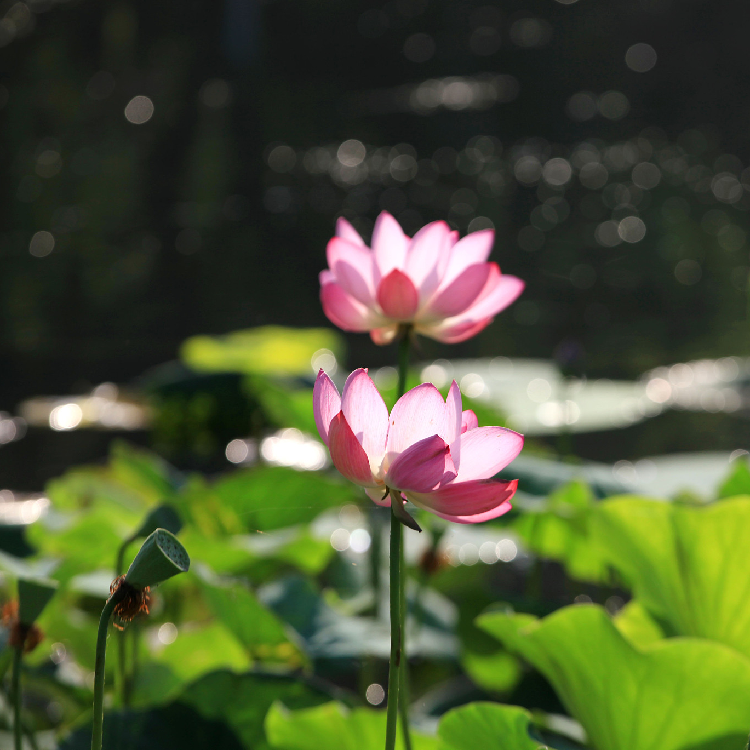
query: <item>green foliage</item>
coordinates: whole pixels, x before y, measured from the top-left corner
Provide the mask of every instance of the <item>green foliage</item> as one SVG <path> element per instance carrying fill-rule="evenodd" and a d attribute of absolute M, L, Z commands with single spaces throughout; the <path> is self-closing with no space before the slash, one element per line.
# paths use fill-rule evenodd
<path fill-rule="evenodd" d="M 540 621 L 500 614 L 483 614 L 478 624 L 525 658 L 549 680 L 570 712 L 584 727 L 592 747 L 601 750 L 735 750 L 746 740 L 750 707 L 750 661 L 724 645 L 700 639 L 666 639 L 637 649 L 622 636 L 604 610 L 593 605 L 565 607 Z"/>
<path fill-rule="evenodd" d="M 606 564 L 598 550 L 591 542 L 590 518 L 596 504 L 596 500 L 589 486 L 581 481 L 574 481 L 552 492 L 541 507 L 537 506 L 528 507 L 513 521 L 512 526 L 530 550 L 542 557 L 562 562 L 571 577 L 578 580 L 597 582 L 604 582 L 608 580 Z"/>
<path fill-rule="evenodd" d="M 276 702 L 270 709 L 266 717 L 265 726 L 269 745 L 280 750 L 361 750 L 381 750 L 384 742 L 386 723 L 386 711 L 361 708 L 349 710 L 339 703 L 330 703 L 314 708 L 291 711 Z M 438 739 L 412 732 L 412 745 L 415 750 L 439 750 Z M 396 742 L 396 749 L 404 750 L 403 740 L 399 732 Z"/>
<path fill-rule="evenodd" d="M 601 551 L 610 564 L 632 588 L 637 599 L 650 614 L 673 634 L 708 638 L 731 646 L 750 657 L 750 601 L 747 596 L 748 584 L 746 537 L 750 522 L 750 498 L 740 497 L 701 507 L 673 504 L 636 498 L 616 498 L 600 504 L 593 520 L 593 528 Z"/>
<path fill-rule="evenodd" d="M 216 482 L 210 489 L 215 504 L 221 508 L 223 513 L 234 513 L 241 530 L 267 532 L 287 527 L 294 524 L 310 522 L 325 509 L 342 505 L 356 498 L 352 485 L 335 476 L 319 472 L 300 472 L 290 468 L 263 466 L 238 471 Z M 205 496 L 197 496 L 191 491 L 188 501 L 193 511 L 196 504 L 207 502 Z"/>
<path fill-rule="evenodd" d="M 285 704 L 299 708 L 320 704 L 329 697 L 319 689 L 310 686 L 302 679 L 259 672 L 246 672 L 239 674 L 223 670 L 211 672 L 188 686 L 167 705 L 146 711 L 112 712 L 105 715 L 104 750 L 123 750 L 130 748 L 153 750 L 268 750 L 262 722 L 273 701 L 283 700 Z M 91 742 L 91 730 L 87 726 L 72 734 L 60 745 L 59 750 L 88 750 Z"/>
<path fill-rule="evenodd" d="M 718 489 L 718 498 L 721 499 L 742 495 L 750 495 L 750 465 L 747 460 L 739 459 L 733 462 L 729 473 Z"/>
<path fill-rule="evenodd" d="M 311 360 L 314 354 L 321 349 L 327 349 L 338 357 L 343 353 L 342 336 L 330 329 L 294 329 L 275 326 L 268 326 L 234 332 L 221 337 L 197 336 L 187 339 L 181 347 L 181 359 L 194 370 L 208 371 L 252 373 L 282 375 L 309 375 L 311 371 Z"/>
<path fill-rule="evenodd" d="M 504 693 L 510 691 L 517 683 L 521 675 L 521 667 L 517 658 L 504 650 L 497 650 L 490 653 L 479 653 L 467 650 L 462 653 L 461 663 L 466 672 L 476 684 L 485 689 L 493 692 Z"/>
<path fill-rule="evenodd" d="M 475 702 L 447 712 L 442 718 L 439 726 L 438 735 L 442 743 L 440 750 L 477 750 L 477 748 L 493 748 L 493 750 L 544 750 L 544 746 L 530 737 L 529 730 L 531 719 L 530 713 L 522 708 L 491 703 Z"/>
<path fill-rule="evenodd" d="M 229 630 L 242 645 L 252 660 L 285 662 L 293 666 L 298 666 L 302 660 L 302 656 L 298 649 L 290 641 L 286 630 L 282 622 L 256 599 L 252 592 L 240 583 L 212 583 L 201 581 L 201 590 L 210 608 L 219 621 Z"/>

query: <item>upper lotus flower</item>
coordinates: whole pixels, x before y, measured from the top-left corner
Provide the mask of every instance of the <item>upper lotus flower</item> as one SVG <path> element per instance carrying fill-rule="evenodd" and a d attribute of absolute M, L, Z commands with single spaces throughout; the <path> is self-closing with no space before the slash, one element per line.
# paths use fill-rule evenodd
<path fill-rule="evenodd" d="M 380 505 L 391 506 L 390 490 L 401 493 L 402 498 L 447 520 L 462 523 L 476 523 L 500 516 L 511 508 L 509 500 L 516 491 L 517 481 L 493 480 L 493 476 L 512 461 L 522 449 L 524 436 L 503 427 L 478 427 L 476 415 L 470 410 L 462 411 L 460 391 L 454 380 L 445 401 L 433 384 L 423 384 L 409 391 L 398 400 L 390 414 L 380 394 L 365 369 L 357 369 L 348 377 L 341 396 L 329 377 L 321 370 L 315 383 L 313 401 L 316 423 L 322 439 L 328 446 L 334 465 L 346 477 L 364 488 L 371 499 Z"/>
<path fill-rule="evenodd" d="M 446 343 L 460 342 L 472 337 L 490 323 L 496 314 L 513 302 L 523 290 L 524 282 L 515 277 L 501 274 L 499 265 L 487 261 L 494 242 L 494 230 L 483 230 L 472 233 L 459 240 L 458 234 L 441 221 L 426 225 L 410 239 L 391 215 L 383 211 L 376 221 L 372 237 L 372 249 L 368 248 L 354 228 L 343 218 L 338 219 L 336 235 L 328 244 L 327 255 L 329 269 L 320 273 L 322 303 L 325 314 L 336 326 L 349 331 L 369 331 L 374 343 L 387 344 L 396 336 L 400 324 L 411 324 L 417 332 Z"/>

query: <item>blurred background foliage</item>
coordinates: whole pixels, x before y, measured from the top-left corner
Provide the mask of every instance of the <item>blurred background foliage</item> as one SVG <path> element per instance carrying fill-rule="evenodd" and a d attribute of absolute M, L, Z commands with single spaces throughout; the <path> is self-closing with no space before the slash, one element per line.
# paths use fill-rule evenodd
<path fill-rule="evenodd" d="M 748 736 L 750 669 L 742 537 L 749 513 L 747 288 L 750 193 L 746 45 L 740 5 L 692 0 L 568 0 L 327 2 L 236 0 L 168 6 L 118 0 L 8 0 L 0 5 L 2 214 L 0 294 L 0 567 L 4 600 L 15 596 L 17 578 L 53 576 L 61 588 L 39 620 L 48 638 L 25 662 L 25 713 L 41 747 L 87 748 L 96 621 L 121 548 L 134 555 L 139 530 L 152 512 L 176 522 L 195 565 L 154 594 L 150 617 L 119 633 L 137 666 L 128 687 L 130 707 L 115 698 L 104 730 L 113 747 L 319 748 L 334 734 L 343 748 L 381 748 L 388 647 L 382 529 L 387 516 L 330 469 L 309 405 L 314 374 L 322 366 L 340 383 L 351 368 L 367 365 L 390 406 L 395 398 L 394 349 L 330 329 L 318 302 L 318 277 L 337 215 L 349 218 L 367 239 L 379 211 L 390 210 L 410 234 L 426 221 L 446 219 L 462 233 L 495 227 L 494 261 L 527 281 L 525 294 L 478 337 L 453 348 L 419 340 L 408 385 L 429 379 L 444 389 L 454 376 L 482 424 L 510 424 L 530 434 L 524 453 L 505 474 L 521 479 L 512 514 L 479 528 L 450 527 L 428 516 L 407 550 L 414 748 L 456 750 L 505 742 L 504 749 L 731 750 Z M 7 622 L 0 629 L 0 674 L 8 665 Z M 3 695 L 0 725 L 11 715 Z"/>

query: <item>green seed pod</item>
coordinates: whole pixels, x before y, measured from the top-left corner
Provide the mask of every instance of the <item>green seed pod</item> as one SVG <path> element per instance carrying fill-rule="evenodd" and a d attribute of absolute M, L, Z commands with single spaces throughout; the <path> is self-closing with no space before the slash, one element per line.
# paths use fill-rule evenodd
<path fill-rule="evenodd" d="M 127 572 L 125 578 L 130 585 L 139 590 L 157 585 L 177 574 L 188 570 L 190 563 L 189 557 L 185 549 L 172 533 L 164 529 L 157 529 L 146 539 Z"/>
<path fill-rule="evenodd" d="M 35 579 L 25 578 L 18 578 L 19 622 L 23 625 L 33 625 L 57 590 L 58 583 L 52 580 L 39 578 Z"/>
<path fill-rule="evenodd" d="M 164 504 L 157 507 L 151 510 L 134 536 L 137 538 L 146 538 L 154 531 L 159 528 L 164 529 L 174 534 L 178 534 L 182 527 L 182 522 L 179 516 L 172 506 Z"/>

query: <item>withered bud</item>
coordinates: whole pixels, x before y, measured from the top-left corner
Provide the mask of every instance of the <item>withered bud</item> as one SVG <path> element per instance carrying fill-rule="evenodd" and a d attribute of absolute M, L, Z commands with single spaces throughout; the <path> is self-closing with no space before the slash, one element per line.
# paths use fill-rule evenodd
<path fill-rule="evenodd" d="M 115 619 L 113 623 L 119 630 L 123 630 L 123 624 L 131 622 L 139 614 L 149 615 L 149 607 L 151 602 L 150 587 L 147 586 L 141 589 L 136 588 L 127 581 L 125 575 L 120 575 L 110 585 L 110 598 L 117 592 L 121 598 L 113 610 Z"/>
<path fill-rule="evenodd" d="M 22 624 L 18 617 L 19 608 L 17 600 L 10 600 L 3 605 L 2 610 L 2 623 L 9 631 L 8 641 L 9 645 L 26 653 L 29 653 L 35 649 L 44 638 L 43 631 L 35 624 L 30 625 Z"/>

